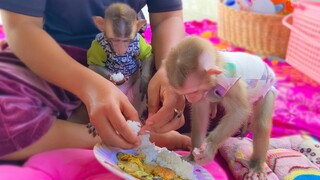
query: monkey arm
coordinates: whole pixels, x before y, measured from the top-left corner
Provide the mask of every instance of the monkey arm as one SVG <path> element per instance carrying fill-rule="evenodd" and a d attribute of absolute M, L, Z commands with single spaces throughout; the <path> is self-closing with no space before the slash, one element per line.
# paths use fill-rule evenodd
<path fill-rule="evenodd" d="M 199 148 L 202 144 L 203 143 L 207 133 L 208 129 L 209 122 L 210 106 L 210 102 L 207 98 L 203 98 L 203 99 L 196 103 L 194 103 L 192 104 L 191 115 L 191 124 L 192 132 L 191 130 L 192 143 L 193 147 L 195 147 Z"/>
<path fill-rule="evenodd" d="M 148 85 L 151 78 L 152 78 L 154 69 L 154 57 L 152 53 L 152 49 L 151 45 L 147 43 L 145 39 L 141 36 L 140 35 L 139 41 L 140 47 L 140 51 L 138 56 L 137 59 L 141 60 L 141 75 L 140 79 L 141 79 L 139 90 L 140 88 L 140 93 L 142 94 L 141 99 L 142 102 L 145 97 L 146 97 Z"/>
<path fill-rule="evenodd" d="M 207 163 L 213 159 L 220 145 L 228 138 L 236 132 L 236 130 L 240 128 L 243 123 L 249 116 L 251 110 L 249 102 L 247 98 L 246 85 L 242 80 L 238 80 L 235 85 L 230 88 L 228 92 L 222 100 L 222 104 L 225 109 L 225 114 L 216 128 L 212 131 L 210 133 L 205 144 L 200 148 L 200 152 L 193 151 L 193 154 L 197 163 L 199 164 L 203 164 Z M 205 150 L 202 148 L 205 147 Z"/>
<path fill-rule="evenodd" d="M 154 56 L 151 54 L 148 58 L 142 61 L 141 64 L 142 69 L 141 70 L 141 80 L 139 90 L 140 88 L 140 93 L 142 94 L 141 99 L 142 102 L 145 97 L 146 97 L 147 93 L 148 86 L 149 82 L 151 79 L 153 75 L 154 67 Z"/>
<path fill-rule="evenodd" d="M 230 88 L 230 89 L 222 101 L 222 105 L 224 106 L 225 110 L 225 115 L 222 119 L 219 124 L 209 135 L 207 141 L 217 148 L 218 148 L 221 143 L 236 132 L 249 117 L 251 110 L 251 106 L 248 100 L 247 95 L 246 84 L 240 79 L 234 86 Z"/>
<path fill-rule="evenodd" d="M 191 137 L 193 150 L 192 148 L 191 153 L 186 156 L 183 157 L 183 159 L 190 162 L 197 161 L 198 155 L 194 155 L 193 151 L 196 150 L 193 148 L 199 148 L 203 145 L 208 129 L 209 121 L 210 105 L 210 101 L 206 98 L 201 98 L 203 99 L 195 103 L 192 103 L 191 112 Z"/>

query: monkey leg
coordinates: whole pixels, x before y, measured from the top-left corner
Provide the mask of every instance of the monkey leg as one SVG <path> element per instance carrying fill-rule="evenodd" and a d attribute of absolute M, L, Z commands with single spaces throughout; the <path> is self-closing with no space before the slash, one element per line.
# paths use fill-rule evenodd
<path fill-rule="evenodd" d="M 250 163 L 250 167 L 256 172 L 263 172 L 263 166 L 266 158 L 266 154 L 269 146 L 270 134 L 272 126 L 272 117 L 274 106 L 275 96 L 276 98 L 275 92 L 274 92 L 270 90 L 265 96 L 264 98 L 260 100 L 256 106 L 254 107 L 253 112 L 254 118 L 252 123 L 253 143 L 253 153 L 251 157 Z"/>

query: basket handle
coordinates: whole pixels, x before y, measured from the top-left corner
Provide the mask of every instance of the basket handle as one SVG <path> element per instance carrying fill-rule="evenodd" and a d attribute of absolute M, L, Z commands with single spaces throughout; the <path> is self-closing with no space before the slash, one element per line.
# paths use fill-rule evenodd
<path fill-rule="evenodd" d="M 282 23 L 288 28 L 292 31 L 293 31 L 303 38 L 305 40 L 310 42 L 311 43 L 315 46 L 319 46 L 320 48 L 320 44 L 317 41 L 310 37 L 306 35 L 306 34 L 292 26 L 289 22 L 288 24 L 288 19 L 292 17 L 293 15 L 293 13 L 290 14 L 286 16 L 282 19 Z"/>

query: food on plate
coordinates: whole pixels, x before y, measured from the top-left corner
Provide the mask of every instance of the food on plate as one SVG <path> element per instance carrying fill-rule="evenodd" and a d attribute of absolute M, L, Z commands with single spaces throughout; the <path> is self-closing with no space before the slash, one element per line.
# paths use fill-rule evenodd
<path fill-rule="evenodd" d="M 181 158 L 176 152 L 170 151 L 166 148 L 161 148 L 150 142 L 150 134 L 145 134 L 139 136 L 142 142 L 140 146 L 136 148 L 136 154 L 127 154 L 120 152 L 117 154 L 118 162 L 118 166 L 126 172 L 130 174 L 135 177 L 142 179 L 146 179 L 151 178 L 152 180 L 159 179 L 164 179 L 162 180 L 171 179 L 176 180 L 181 179 L 192 180 L 196 179 L 196 178 L 193 172 L 193 165 L 186 161 Z M 127 122 L 137 135 L 140 130 L 141 125 L 139 122 L 128 120 Z"/>
<path fill-rule="evenodd" d="M 117 157 L 118 161 L 117 164 L 119 168 L 120 168 L 129 174 L 139 179 L 146 180 L 182 180 L 182 178 L 178 177 L 174 171 L 168 168 L 157 165 L 146 164 L 144 160 L 145 160 L 145 155 L 143 154 L 136 154 L 138 155 L 119 152 L 118 151 Z"/>

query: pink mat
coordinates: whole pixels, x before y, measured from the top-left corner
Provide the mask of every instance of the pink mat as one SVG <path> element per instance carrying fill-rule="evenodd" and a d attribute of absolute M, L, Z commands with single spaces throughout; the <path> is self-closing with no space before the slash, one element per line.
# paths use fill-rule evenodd
<path fill-rule="evenodd" d="M 272 135 L 275 137 L 299 133 L 303 132 L 320 139 L 320 89 L 319 85 L 292 67 L 283 60 L 275 57 L 263 57 L 266 62 L 273 68 L 277 75 L 277 88 L 280 92 L 276 102 L 273 120 L 274 123 Z M 78 179 L 110 179 L 116 179 L 116 177 L 101 166 L 94 158 L 91 150 L 68 149 L 64 150 L 58 150 L 40 154 L 30 159 L 23 167 L 1 165 L 0 171 L 6 173 L 0 173 L 0 179 L 9 179 L 13 177 L 16 179 L 19 174 L 22 176 L 18 179 L 33 179 L 41 177 L 44 179 L 70 179 L 71 177 Z M 245 49 L 233 46 L 221 40 L 217 36 L 217 24 L 207 19 L 202 21 L 192 21 L 184 23 L 188 34 L 193 34 L 201 36 L 208 39 L 220 49 L 231 51 L 246 51 Z M 206 167 L 213 174 L 216 179 L 231 179 L 229 171 L 226 175 L 221 167 L 226 168 L 225 162 L 218 155 L 216 160 Z M 150 42 L 151 32 L 149 27 L 145 34 L 146 39 Z M 4 38 L 2 31 L 2 27 L 0 25 L 0 39 Z"/>

